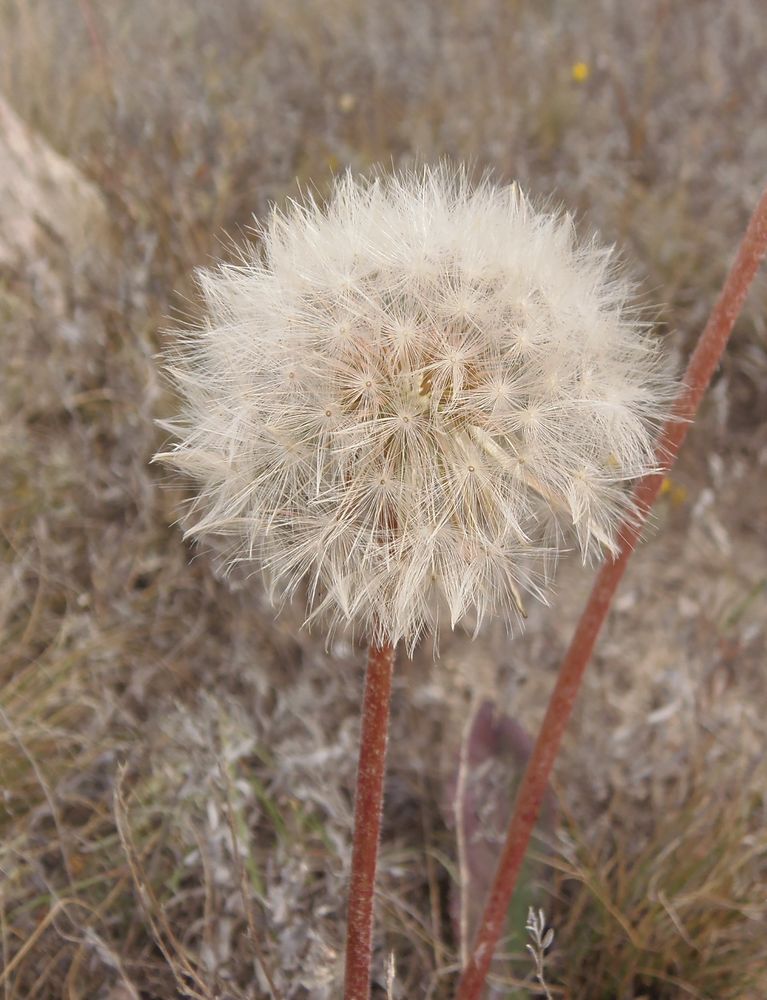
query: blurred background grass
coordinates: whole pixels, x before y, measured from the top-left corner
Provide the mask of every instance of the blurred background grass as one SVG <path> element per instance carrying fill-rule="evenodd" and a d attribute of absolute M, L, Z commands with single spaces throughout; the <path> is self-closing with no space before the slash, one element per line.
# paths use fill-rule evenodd
<path fill-rule="evenodd" d="M 767 18 L 762 0 L 647 0 L 416 2 L 204 0 L 0 0 L 0 94 L 34 136 L 21 162 L 6 158 L 3 168 L 33 180 L 50 147 L 76 169 L 76 197 L 42 178 L 20 199 L 21 182 L 0 183 L 0 303 L 2 350 L 0 658 L 0 963 L 4 998 L 268 997 L 270 976 L 284 998 L 338 996 L 362 658 L 357 650 L 298 633 L 300 610 L 274 623 L 256 581 L 231 588 L 217 579 L 205 554 L 195 560 L 173 525 L 184 486 L 161 484 L 147 463 L 161 441 L 153 419 L 173 411 L 154 360 L 167 327 L 196 309 L 192 270 L 232 251 L 252 218 L 311 183 L 322 195 L 334 172 L 452 157 L 562 203 L 623 248 L 673 352 L 684 354 L 704 321 L 766 174 Z M 540 897 L 558 931 L 548 966 L 552 994 L 580 998 L 762 997 L 767 862 L 762 771 L 766 592 L 767 282 L 761 276 L 700 423 L 659 509 L 655 533 L 636 561 L 589 680 L 556 780 L 563 816 Z M 449 997 L 459 950 L 449 904 L 461 873 L 439 795 L 456 763 L 466 713 L 487 694 L 533 730 L 567 636 L 588 589 L 589 573 L 566 564 L 553 611 L 532 614 L 529 632 L 511 648 L 493 631 L 473 646 L 458 637 L 437 666 L 425 654 L 399 672 L 380 897 L 378 975 L 390 950 L 397 956 L 396 997 Z M 533 985 L 529 959 L 499 963 L 496 997 Z"/>

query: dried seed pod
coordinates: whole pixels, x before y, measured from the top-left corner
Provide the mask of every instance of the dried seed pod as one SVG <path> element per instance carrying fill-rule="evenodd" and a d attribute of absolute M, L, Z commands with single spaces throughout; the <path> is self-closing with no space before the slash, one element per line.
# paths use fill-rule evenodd
<path fill-rule="evenodd" d="M 613 546 L 616 527 L 631 511 L 627 483 L 654 467 L 653 438 L 666 412 L 672 381 L 652 338 L 630 304 L 631 289 L 607 249 L 577 242 L 570 216 L 534 208 L 515 185 L 472 184 L 463 172 L 444 166 L 368 180 L 342 176 L 323 207 L 310 198 L 272 215 L 240 262 L 199 274 L 209 323 L 181 335 L 170 355 L 170 371 L 185 402 L 183 415 L 171 425 L 178 441 L 159 457 L 194 477 L 200 490 L 189 512 L 189 535 L 230 535 L 230 561 L 252 560 L 261 565 L 276 603 L 306 589 L 309 619 L 355 628 L 375 642 L 414 644 L 423 633 L 499 614 L 511 625 L 523 615 L 522 592 L 540 596 L 557 553 L 573 534 L 585 554 Z"/>

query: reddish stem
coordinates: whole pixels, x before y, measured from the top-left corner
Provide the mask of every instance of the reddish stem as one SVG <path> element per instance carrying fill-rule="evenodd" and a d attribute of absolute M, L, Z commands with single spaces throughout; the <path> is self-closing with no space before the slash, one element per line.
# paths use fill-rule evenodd
<path fill-rule="evenodd" d="M 106 81 L 110 81 L 109 66 L 109 55 L 93 9 L 91 0 L 78 0 L 80 11 L 89 37 L 90 43 L 95 53 L 101 71 Z"/>
<path fill-rule="evenodd" d="M 460 980 L 456 1000 L 479 1000 L 498 940 L 503 930 L 515 885 L 541 806 L 552 768 L 584 674 L 597 638 L 629 559 L 638 541 L 646 517 L 657 496 L 666 473 L 675 460 L 705 391 L 720 360 L 751 283 L 767 250 L 767 188 L 755 209 L 726 282 L 688 365 L 672 417 L 663 428 L 657 447 L 658 464 L 664 470 L 644 477 L 635 487 L 634 498 L 641 515 L 637 523 L 623 525 L 619 533 L 621 549 L 618 558 L 608 558 L 601 569 L 560 670 L 534 750 L 519 790 L 506 841 L 469 962 Z"/>
<path fill-rule="evenodd" d="M 354 834 L 346 948 L 345 1000 L 370 1000 L 374 889 L 379 845 L 392 678 L 394 659 L 394 646 L 387 644 L 378 647 L 370 645 L 364 695 L 355 809 Z"/>

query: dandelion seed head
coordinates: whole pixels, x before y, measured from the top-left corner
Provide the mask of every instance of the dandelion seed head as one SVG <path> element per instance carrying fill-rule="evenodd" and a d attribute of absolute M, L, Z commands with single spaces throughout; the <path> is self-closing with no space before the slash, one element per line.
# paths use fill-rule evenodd
<path fill-rule="evenodd" d="M 655 344 L 631 307 L 631 289 L 604 247 L 578 241 L 569 215 L 535 208 L 515 185 L 472 184 L 463 172 L 444 166 L 367 180 L 341 176 L 325 206 L 308 198 L 272 215 L 260 232 L 260 249 L 248 248 L 237 265 L 222 265 L 199 275 L 208 315 L 204 327 L 182 333 L 169 353 L 169 368 L 184 402 L 173 445 L 159 456 L 196 480 L 198 491 L 187 516 L 190 535 L 228 535 L 230 564 L 251 561 L 262 568 L 275 603 L 306 593 L 309 620 L 349 627 L 377 641 L 403 642 L 410 651 L 422 634 L 499 614 L 510 626 L 520 621 L 524 592 L 541 597 L 558 551 L 572 537 L 586 556 L 615 548 L 616 529 L 632 513 L 629 482 L 654 468 L 654 436 L 667 411 L 672 382 Z"/>

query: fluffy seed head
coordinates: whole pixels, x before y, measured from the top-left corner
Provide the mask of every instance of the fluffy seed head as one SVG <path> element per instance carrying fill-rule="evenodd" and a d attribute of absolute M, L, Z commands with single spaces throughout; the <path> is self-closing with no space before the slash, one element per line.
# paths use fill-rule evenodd
<path fill-rule="evenodd" d="M 230 560 L 259 563 L 278 602 L 303 592 L 310 618 L 356 627 L 366 636 L 413 646 L 422 633 L 469 618 L 478 627 L 487 615 L 499 613 L 511 624 L 523 614 L 522 591 L 539 595 L 558 549 L 572 535 L 584 553 L 613 548 L 617 525 L 632 513 L 627 484 L 654 467 L 653 433 L 665 413 L 670 383 L 653 342 L 628 304 L 630 290 L 604 248 L 577 242 L 570 216 L 535 209 L 516 187 L 470 182 L 463 172 L 443 167 L 363 181 L 343 176 L 323 208 L 310 197 L 272 215 L 240 262 L 200 273 L 208 323 L 179 337 L 170 357 L 171 371 L 186 407 L 172 427 L 177 443 L 159 456 L 194 477 L 200 488 L 189 513 L 189 533 L 228 535 Z"/>

